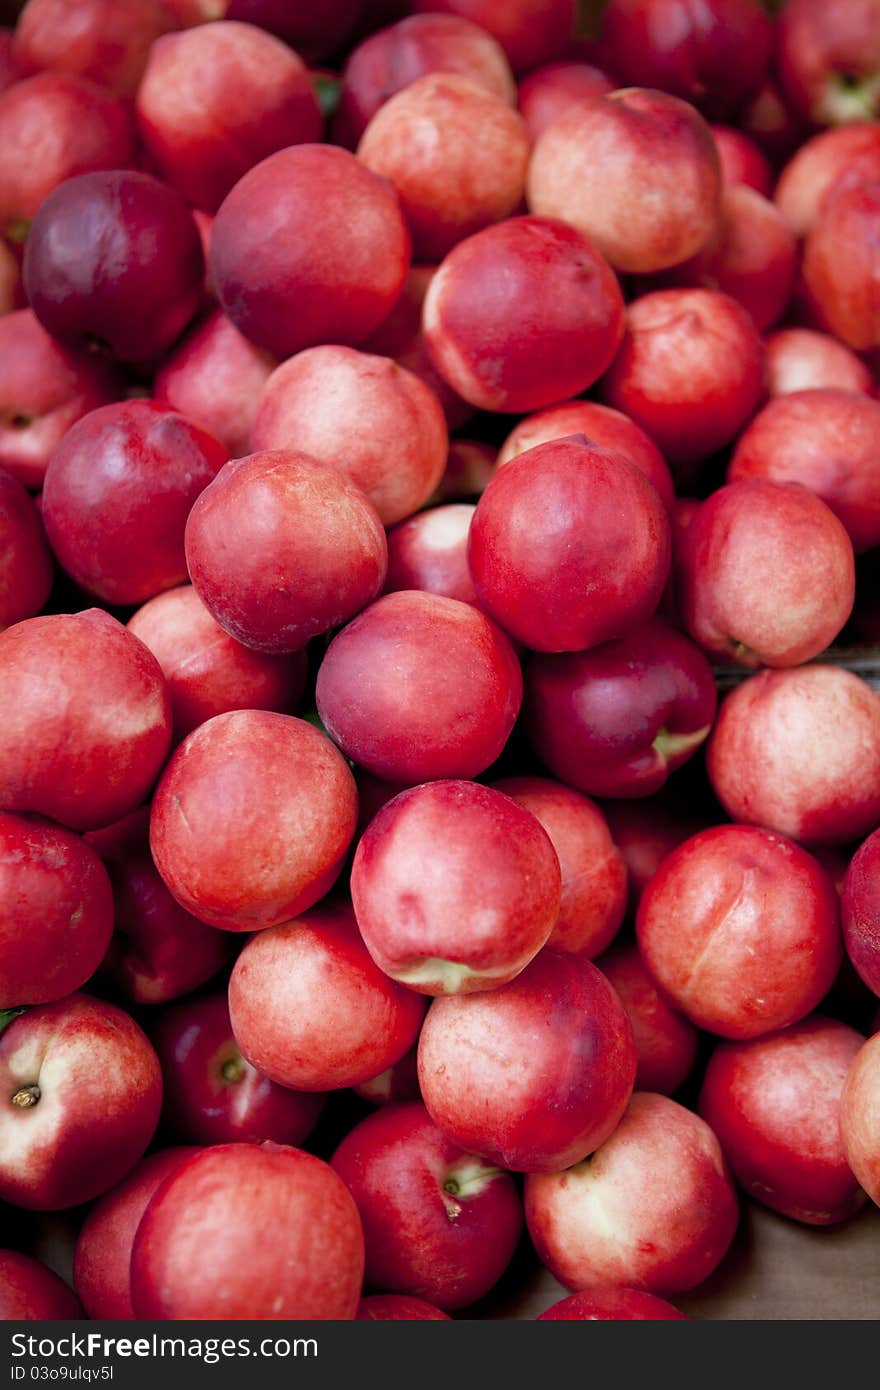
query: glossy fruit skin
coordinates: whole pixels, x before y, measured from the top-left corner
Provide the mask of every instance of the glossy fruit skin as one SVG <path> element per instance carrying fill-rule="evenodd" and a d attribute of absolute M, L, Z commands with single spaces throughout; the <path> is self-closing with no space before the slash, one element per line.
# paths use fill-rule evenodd
<path fill-rule="evenodd" d="M 763 825 L 808 845 L 844 845 L 871 832 L 880 822 L 880 698 L 856 674 L 835 665 L 815 665 L 758 673 L 729 694 L 723 701 L 707 748 L 707 770 L 714 789 L 729 816 L 744 823 Z"/>
<path fill-rule="evenodd" d="M 562 1299 L 541 1313 L 537 1320 L 594 1320 L 598 1321 L 637 1320 L 687 1320 L 685 1315 L 664 1300 L 643 1291 L 624 1288 L 599 1288 L 586 1289 Z"/>
<path fill-rule="evenodd" d="M 850 535 L 856 555 L 880 543 L 880 468 L 877 463 L 880 434 L 880 403 L 861 392 L 831 388 L 796 391 L 768 402 L 738 439 L 728 470 L 728 481 L 759 477 L 775 482 L 800 483 L 821 497 L 842 522 Z"/>
<path fill-rule="evenodd" d="M 422 1298 L 449 1311 L 473 1303 L 495 1285 L 509 1263 L 522 1230 L 522 1208 L 512 1175 L 494 1169 L 458 1147 L 434 1125 L 423 1104 L 385 1107 L 354 1126 L 333 1154 L 332 1166 L 349 1188 L 358 1207 L 364 1229 L 366 1252 L 365 1280 L 368 1286 Z"/>
<path fill-rule="evenodd" d="M 769 1207 L 793 1219 L 817 1226 L 831 1225 L 850 1217 L 866 1200 L 846 1162 L 839 1130 L 840 1101 L 846 1077 L 865 1039 L 851 1028 L 817 1015 L 781 1032 L 745 1043 L 724 1043 L 715 1050 L 707 1066 L 698 1109 L 717 1135 L 734 1174 L 745 1190 Z"/>
<path fill-rule="evenodd" d="M 60 565 L 84 588 L 111 605 L 138 604 L 187 579 L 183 534 L 192 504 L 228 460 L 225 448 L 216 439 L 175 412 L 152 400 L 133 400 L 103 407 L 71 427 L 49 462 L 43 489 L 43 515 L 49 539 Z"/>
<path fill-rule="evenodd" d="M 878 1060 L 880 1053 L 880 1034 L 875 1033 L 863 1045 L 852 1064 L 845 1083 L 841 1100 L 840 1123 L 846 1159 L 855 1177 L 875 1204 L 880 1204 L 880 1165 L 877 1158 L 880 1123 Z"/>
<path fill-rule="evenodd" d="M 600 1145 L 615 1128 L 631 1094 L 636 1068 L 636 1053 L 629 1022 L 615 992 L 594 965 L 579 957 L 544 950 L 517 979 L 495 991 L 434 1000 L 423 1027 L 419 1045 L 419 1079 L 425 1105 L 438 1127 L 464 1149 L 518 1172 L 551 1172 L 577 1162 Z M 491 1054 L 485 1047 L 487 1036 L 496 1042 Z"/>
<path fill-rule="evenodd" d="M 354 1087 L 356 1094 L 362 1099 L 374 1106 L 380 1107 L 394 1103 L 414 1101 L 420 1098 L 417 1071 L 417 1052 L 415 1046 L 397 1062 L 374 1077 Z"/>
<path fill-rule="evenodd" d="M 746 1040 L 797 1022 L 817 1006 L 832 985 L 841 960 L 838 897 L 829 875 L 809 853 L 776 833 L 744 825 L 722 825 L 696 834 L 665 859 L 642 895 L 637 916 L 637 938 L 647 967 L 667 997 L 697 1026 L 732 1040 Z"/>
<path fill-rule="evenodd" d="M 644 294 L 628 307 L 627 330 L 621 349 L 602 385 L 605 400 L 641 425 L 673 465 L 697 462 L 731 441 L 738 434 L 760 402 L 763 389 L 761 340 L 750 316 L 743 307 L 727 295 L 707 289 L 669 289 Z"/>
<path fill-rule="evenodd" d="M 84 985 L 100 964 L 108 947 L 113 927 L 113 906 L 109 880 L 95 852 L 75 834 L 49 823 L 27 817 L 0 813 L 0 1008 L 47 1003 L 64 997 Z"/>
<path fill-rule="evenodd" d="M 773 191 L 774 173 L 769 160 L 757 142 L 736 127 L 714 124 L 710 127 L 718 150 L 724 184 L 743 184 L 754 189 L 765 197 L 770 197 Z"/>
<path fill-rule="evenodd" d="M 182 906 L 208 924 L 229 931 L 254 931 L 288 921 L 323 897 L 337 878 L 356 825 L 357 795 L 354 780 L 342 756 L 326 736 L 303 720 L 273 712 L 242 710 L 217 716 L 188 735 L 169 761 L 153 798 L 150 831 L 151 852 L 165 883 Z"/>
<path fill-rule="evenodd" d="M 322 117 L 304 64 L 294 51 L 254 26 L 222 20 L 159 38 L 153 45 L 136 100 L 139 133 L 163 177 L 197 206 L 214 212 L 240 177 L 261 160 L 279 149 L 321 139 Z"/>
<path fill-rule="evenodd" d="M 534 815 L 502 793 L 469 781 L 437 781 L 402 792 L 378 812 L 360 840 L 352 866 L 351 893 L 358 926 L 370 954 L 384 972 L 422 994 L 441 995 L 495 988 L 516 977 L 547 941 L 559 916 L 561 879 L 558 859 L 550 838 Z"/>
<path fill-rule="evenodd" d="M 461 501 L 476 498 L 485 488 L 492 475 L 497 457 L 497 451 L 492 445 L 480 440 L 464 438 L 452 438 L 445 471 L 435 495 L 437 501 Z"/>
<path fill-rule="evenodd" d="M 316 696 L 319 715 L 332 738 L 355 763 L 383 779 L 409 785 L 440 778 L 474 778 L 484 771 L 500 754 L 512 730 L 521 703 L 522 679 L 519 663 L 509 640 L 491 620 L 471 605 L 432 594 L 408 591 L 384 595 L 333 638 L 318 672 Z M 439 641 L 444 649 L 444 668 L 441 672 L 432 661 Z M 389 661 L 395 662 L 396 679 L 389 679 Z"/>
<path fill-rule="evenodd" d="M 44 70 L 68 72 L 91 80 L 122 98 L 133 97 L 147 62 L 150 46 L 169 26 L 168 18 L 153 0 L 79 0 L 74 9 L 66 0 L 28 0 L 16 26 L 13 52 L 17 62 L 25 73 Z"/>
<path fill-rule="evenodd" d="M 615 275 L 589 237 L 553 216 L 516 217 L 474 234 L 458 244 L 444 260 L 429 286 L 423 309 L 423 336 L 437 372 L 461 397 L 477 408 L 517 413 L 541 409 L 585 390 L 607 370 L 622 339 L 624 302 Z"/>
<path fill-rule="evenodd" d="M 880 134 L 875 121 L 855 121 L 849 124 L 819 132 L 803 142 L 782 169 L 774 194 L 774 201 L 799 239 L 805 237 L 814 225 L 824 204 L 838 189 L 860 183 L 875 181 L 880 175 Z"/>
<path fill-rule="evenodd" d="M 467 562 L 467 539 L 475 508 L 473 504 L 451 502 L 444 505 L 427 508 L 402 521 L 388 533 L 389 561 L 384 592 L 416 590 L 434 593 L 463 602 L 476 604 L 476 597 Z"/>
<path fill-rule="evenodd" d="M 617 945 L 596 962 L 619 995 L 632 1025 L 638 1056 L 636 1089 L 673 1095 L 691 1073 L 697 1056 L 698 1035 L 692 1024 L 671 1006 L 652 978 L 636 946 Z"/>
<path fill-rule="evenodd" d="M 720 115 L 735 113 L 755 91 L 765 74 L 773 50 L 773 25 L 757 0 L 717 0 L 695 8 L 683 0 L 612 0 L 603 13 L 602 40 L 609 64 L 625 85 L 640 85 L 660 89 L 691 102 L 708 113 Z"/>
<path fill-rule="evenodd" d="M 68 429 L 89 412 L 117 398 L 122 388 L 110 366 L 84 351 L 75 351 L 49 335 L 29 309 L 19 308 L 0 317 L 0 466 L 32 491 L 41 487 L 50 458 Z"/>
<path fill-rule="evenodd" d="M 592 960 L 609 945 L 622 923 L 627 901 L 627 870 L 623 857 L 614 842 L 607 823 L 599 808 L 586 797 L 551 779 L 533 776 L 512 776 L 492 782 L 493 789 L 504 793 L 533 814 L 546 831 L 557 854 L 561 870 L 562 892 L 559 915 L 547 943 L 553 949 L 584 955 Z"/>
<path fill-rule="evenodd" d="M 645 799 L 605 801 L 602 808 L 614 838 L 627 864 L 630 912 L 634 912 L 649 881 L 665 857 L 680 844 L 705 826 L 705 812 L 689 812 L 670 788 L 669 794 L 661 793 Z"/>
<path fill-rule="evenodd" d="M 473 407 L 460 396 L 437 371 L 428 350 L 422 326 L 423 304 L 438 267 L 411 265 L 403 289 L 390 312 L 375 331 L 361 345 L 362 349 L 376 355 L 392 358 L 397 365 L 413 373 L 434 393 L 440 403 L 449 429 L 458 430 L 473 416 Z M 449 447 L 453 454 L 458 447 L 459 441 L 452 440 Z M 486 450 L 492 446 L 480 445 Z"/>
<path fill-rule="evenodd" d="M 617 640 L 602 643 L 585 652 L 534 655 L 526 669 L 525 724 L 534 749 L 553 774 L 587 795 L 621 797 L 652 795 L 664 785 L 670 772 L 692 756 L 709 735 L 718 698 L 712 669 L 699 647 L 656 618 Z"/>
<path fill-rule="evenodd" d="M 378 513 L 360 489 L 337 469 L 296 450 L 258 452 L 226 464 L 190 510 L 185 532 L 186 560 L 193 585 L 216 621 L 228 634 L 254 650 L 277 655 L 300 650 L 312 638 L 349 620 L 381 592 L 387 565 L 387 544 Z"/>
<path fill-rule="evenodd" d="M 103 347 L 121 361 L 144 362 L 162 355 L 190 322 L 201 302 L 205 263 L 196 225 L 182 195 L 148 174 L 135 171 L 85 173 L 67 181 L 48 196 L 35 217 L 25 250 L 24 281 L 31 307 L 43 326 L 61 341 Z"/>
<path fill-rule="evenodd" d="M 877 115 L 876 71 L 880 58 L 878 35 L 880 9 L 875 0 L 850 0 L 846 3 L 824 3 L 820 0 L 792 0 L 780 16 L 778 26 L 777 65 L 785 95 L 798 114 L 812 124 L 821 125 L 842 123 Z"/>
<path fill-rule="evenodd" d="M 518 107 L 526 122 L 533 145 L 548 126 L 560 116 L 567 107 L 577 102 L 607 95 L 614 90 L 616 83 L 608 73 L 586 62 L 557 61 L 546 64 L 528 73 L 518 84 Z"/>
<path fill-rule="evenodd" d="M 369 170 L 389 180 L 397 190 L 413 242 L 413 257 L 417 262 L 435 264 L 463 239 L 508 217 L 522 201 L 530 147 L 526 123 L 510 104 L 464 76 L 434 72 L 420 78 L 392 96 L 371 119 L 358 144 L 357 156 Z"/>
<path fill-rule="evenodd" d="M 300 145 L 271 155 L 244 175 L 220 206 L 211 234 L 210 271 L 222 307 L 246 338 L 282 358 L 319 343 L 360 344 L 376 329 L 397 300 L 409 268 L 410 239 L 395 191 L 389 184 L 365 168 L 348 152 L 329 145 Z"/>
<path fill-rule="evenodd" d="M 501 44 L 514 71 L 527 70 L 554 57 L 563 49 L 573 30 L 575 15 L 572 0 L 410 0 L 410 9 L 415 13 L 448 13 L 470 20 L 488 32 Z"/>
<path fill-rule="evenodd" d="M 510 68 L 502 49 L 488 33 L 466 19 L 446 14 L 411 15 L 368 36 L 349 53 L 342 71 L 342 91 L 332 127 L 334 140 L 350 148 L 355 146 L 372 118 L 384 103 L 399 90 L 430 72 L 454 73 L 471 80 L 510 105 L 514 104 L 516 89 Z"/>
<path fill-rule="evenodd" d="M 69 74 L 45 72 L 18 82 L 0 98 L 0 142 L 4 151 L 4 168 L 0 186 L 0 227 L 11 241 L 23 243 L 31 221 L 48 195 L 67 178 L 94 170 L 127 168 L 135 161 L 135 140 L 132 119 L 125 105 L 97 86 Z"/>
<path fill-rule="evenodd" d="M 855 569 L 851 541 L 842 523 L 820 499 L 803 487 L 745 478 L 717 490 L 697 511 L 679 555 L 677 590 L 683 621 L 691 636 L 716 660 L 777 667 L 797 666 L 812 659 L 831 644 L 849 618 L 855 595 Z"/>
<path fill-rule="evenodd" d="M 716 234 L 696 256 L 658 277 L 660 284 L 701 287 L 725 293 L 745 308 L 757 328 L 763 332 L 783 317 L 793 296 L 799 263 L 797 239 L 778 210 L 768 198 L 742 184 L 726 185 L 722 193 L 720 226 Z"/>
<path fill-rule="evenodd" d="M 344 1184 L 326 1163 L 286 1144 L 217 1144 L 194 1154 L 162 1186 L 151 1201 L 138 1228 L 131 1260 L 132 1300 L 137 1318 L 212 1319 L 220 1310 L 232 1320 L 352 1319 L 358 1306 L 363 1268 L 363 1237 L 357 1210 Z M 191 1260 L 194 1248 L 211 1251 L 210 1275 L 193 1284 Z M 279 1211 L 285 1211 L 285 1231 L 278 1229 Z"/>
<path fill-rule="evenodd" d="M 77 1297 L 59 1276 L 35 1259 L 13 1250 L 0 1250 L 0 1321 L 81 1320 L 84 1313 Z"/>
<path fill-rule="evenodd" d="M 737 1197 L 718 1139 L 703 1119 L 666 1097 L 638 1091 L 614 1133 L 586 1162 L 564 1171 L 529 1175 L 526 1184 L 525 1200 L 528 1229 L 542 1261 L 566 1287 L 578 1290 L 609 1284 L 629 1286 L 665 1297 L 686 1291 L 701 1283 L 719 1265 L 734 1235 L 739 1215 Z"/>
<path fill-rule="evenodd" d="M 313 1093 L 364 1083 L 398 1062 L 414 1046 L 426 1009 L 422 998 L 389 978 L 372 961 L 360 937 L 349 905 L 332 901 L 250 939 L 239 957 L 230 980 L 229 1006 L 233 1032 L 242 1053 L 258 1071 L 280 1085 Z"/>
<path fill-rule="evenodd" d="M 781 328 L 765 340 L 765 380 L 770 398 L 805 390 L 831 388 L 870 394 L 873 383 L 871 371 L 858 356 L 832 336 L 808 328 Z"/>
<path fill-rule="evenodd" d="M 197 1150 L 182 1146 L 157 1151 L 142 1159 L 122 1182 L 100 1197 L 90 1209 L 80 1230 L 75 1249 L 73 1271 L 74 1285 L 89 1318 L 132 1321 L 135 1316 L 131 1301 L 130 1268 L 132 1246 L 141 1219 L 152 1197 L 166 1178 L 176 1171 Z"/>
<path fill-rule="evenodd" d="M 872 182 L 856 183 L 849 187 L 841 186 L 825 200 L 815 223 L 808 234 L 804 249 L 803 274 L 806 287 L 818 309 L 825 326 L 853 350 L 866 351 L 880 347 L 880 306 L 877 289 L 880 261 L 873 239 L 873 230 L 880 215 L 880 181 L 880 177 Z"/>
<path fill-rule="evenodd" d="M 173 714 L 175 743 L 216 715 L 236 709 L 266 709 L 281 713 L 292 713 L 300 702 L 306 684 L 307 660 L 305 652 L 276 655 L 257 651 L 242 645 L 220 627 L 192 586 L 187 585 L 159 593 L 131 617 L 127 628 L 152 651 L 160 665 L 168 685 Z"/>
<path fill-rule="evenodd" d="M 721 190 L 720 162 L 709 128 L 694 108 L 677 97 L 642 87 L 625 87 L 605 97 L 569 106 L 539 137 L 530 162 L 526 192 L 530 211 L 542 217 L 563 217 L 588 237 L 618 272 L 649 273 L 667 269 L 700 252 L 717 228 Z"/>
<path fill-rule="evenodd" d="M 654 614 L 669 570 L 671 542 L 668 516 L 652 483 L 622 455 L 590 444 L 581 434 L 538 446 L 508 463 L 498 471 L 479 500 L 469 536 L 468 559 L 479 603 L 518 641 L 538 652 L 577 652 L 623 634 Z"/>
<path fill-rule="evenodd" d="M 150 1036 L 163 1069 L 163 1119 L 176 1137 L 188 1143 L 205 1145 L 269 1140 L 300 1146 L 314 1129 L 323 1105 L 323 1095 L 302 1093 L 277 1085 L 257 1071 L 243 1058 L 234 1037 L 230 1021 L 226 989 L 166 1006 L 151 1023 Z"/>
<path fill-rule="evenodd" d="M 846 952 L 863 982 L 880 997 L 880 831 L 875 831 L 863 843 L 852 858 L 843 883 L 841 902 L 842 922 Z"/>
<path fill-rule="evenodd" d="M 294 356 L 275 370 L 262 390 L 250 437 L 250 452 L 292 448 L 338 470 L 367 495 L 386 527 L 413 514 L 429 500 L 442 476 L 448 451 L 448 432 L 439 399 L 418 376 L 384 357 L 337 345 L 314 347 Z"/>
<path fill-rule="evenodd" d="M 31 618 L 0 633 L 0 702 L 8 713 L 0 739 L 0 806 L 8 810 L 39 813 L 79 831 L 110 824 L 141 804 L 166 758 L 171 736 L 170 700 L 160 668 L 150 652 L 105 611 L 92 609 L 72 615 L 64 614 Z M 131 717 L 125 722 L 118 717 L 122 708 Z"/>
<path fill-rule="evenodd" d="M 155 1131 L 161 1104 L 161 1075 L 158 1060 L 143 1031 L 128 1015 L 114 1005 L 76 993 L 61 1000 L 27 1010 L 6 1027 L 0 1039 L 0 1080 L 4 1102 L 0 1117 L 3 1157 L 0 1161 L 0 1198 L 30 1210 L 59 1210 L 91 1200 L 117 1183 L 143 1154 Z M 20 1108 L 12 1099 L 22 1088 L 35 1090 L 38 1096 L 31 1107 Z M 37 1134 L 28 1133 L 32 1121 Z"/>
<path fill-rule="evenodd" d="M 216 309 L 195 326 L 163 361 L 154 381 L 154 396 L 182 414 L 222 442 L 230 459 L 250 453 L 250 432 L 260 392 L 277 364 L 272 356 L 250 343 L 221 311 Z"/>
<path fill-rule="evenodd" d="M 0 630 L 38 614 L 49 596 L 54 575 L 54 567 L 39 512 L 23 486 L 13 475 L 0 468 Z"/>
<path fill-rule="evenodd" d="M 106 828 L 88 833 L 85 840 L 100 856 L 108 873 L 113 893 L 114 932 L 100 969 L 102 980 L 111 984 L 124 1000 L 139 1006 L 161 1004 L 197 989 L 223 969 L 234 945 L 227 934 L 206 925 L 179 905 L 161 878 L 149 850 L 149 808 L 142 807 Z"/>
<path fill-rule="evenodd" d="M 566 436 L 582 434 L 593 443 L 625 456 L 651 481 L 669 512 L 673 512 L 675 500 L 674 484 L 666 461 L 647 433 L 621 412 L 596 402 L 579 398 L 536 413 L 518 423 L 503 444 L 497 458 L 497 467 L 501 467 L 528 450 Z"/>

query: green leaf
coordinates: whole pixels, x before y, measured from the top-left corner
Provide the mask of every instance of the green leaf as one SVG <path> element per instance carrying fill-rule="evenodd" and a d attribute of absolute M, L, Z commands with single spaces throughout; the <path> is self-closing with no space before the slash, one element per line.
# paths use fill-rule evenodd
<path fill-rule="evenodd" d="M 0 1010 L 0 1034 L 19 1016 L 26 1012 L 26 1008 L 23 1006 L 4 1010 Z"/>

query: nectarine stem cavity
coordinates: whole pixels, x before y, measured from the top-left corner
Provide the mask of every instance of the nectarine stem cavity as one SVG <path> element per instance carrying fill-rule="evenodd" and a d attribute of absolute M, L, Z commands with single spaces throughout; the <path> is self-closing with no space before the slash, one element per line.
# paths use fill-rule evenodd
<path fill-rule="evenodd" d="M 460 1164 L 454 1171 L 449 1173 L 444 1182 L 443 1191 L 450 1196 L 466 1198 L 475 1196 L 482 1192 L 492 1181 L 500 1176 L 502 1171 L 500 1168 L 471 1160 Z"/>
<path fill-rule="evenodd" d="M 239 1082 L 242 1078 L 244 1074 L 244 1063 L 240 1056 L 229 1057 L 221 1066 L 221 1075 L 224 1082 L 232 1084 Z"/>

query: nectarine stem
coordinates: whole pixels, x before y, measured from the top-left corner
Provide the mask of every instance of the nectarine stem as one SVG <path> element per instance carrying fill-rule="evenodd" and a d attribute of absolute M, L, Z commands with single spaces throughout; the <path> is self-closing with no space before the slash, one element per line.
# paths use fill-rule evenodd
<path fill-rule="evenodd" d="M 20 1088 L 11 1096 L 11 1103 L 18 1108 L 23 1109 L 33 1108 L 41 1098 L 41 1091 L 39 1085 L 35 1084 L 31 1084 Z"/>

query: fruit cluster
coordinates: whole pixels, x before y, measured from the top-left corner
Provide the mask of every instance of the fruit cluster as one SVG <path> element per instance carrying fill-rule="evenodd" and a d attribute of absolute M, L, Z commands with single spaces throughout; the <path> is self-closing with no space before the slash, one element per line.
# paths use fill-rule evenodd
<path fill-rule="evenodd" d="M 880 0 L 790 0 L 774 18 L 755 0 L 608 0 L 591 37 L 577 32 L 574 0 L 33 0 L 0 36 L 0 1217 L 0 1318 L 430 1319 L 481 1306 L 525 1243 L 571 1293 L 545 1319 L 663 1319 L 723 1261 L 739 1221 L 739 1190 L 787 1218 L 821 1227 L 847 1220 L 880 1188 L 880 695 L 829 646 L 880 641 Z M 34 1255 L 45 1249 L 44 1213 L 68 1213 L 75 1292 Z"/>

